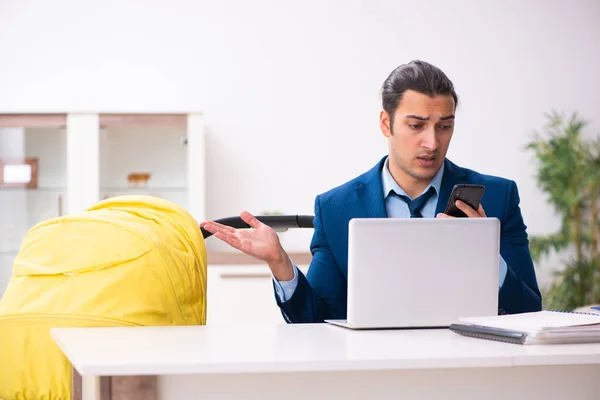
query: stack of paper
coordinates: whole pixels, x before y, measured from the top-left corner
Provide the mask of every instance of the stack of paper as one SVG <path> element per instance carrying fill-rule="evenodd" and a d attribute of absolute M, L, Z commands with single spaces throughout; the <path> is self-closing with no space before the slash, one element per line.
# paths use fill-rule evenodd
<path fill-rule="evenodd" d="M 450 326 L 450 330 L 462 335 L 486 339 L 522 344 L 552 344 L 600 342 L 600 315 L 591 314 L 549 311 L 536 312 L 488 317 L 462 318 L 456 323 Z"/>

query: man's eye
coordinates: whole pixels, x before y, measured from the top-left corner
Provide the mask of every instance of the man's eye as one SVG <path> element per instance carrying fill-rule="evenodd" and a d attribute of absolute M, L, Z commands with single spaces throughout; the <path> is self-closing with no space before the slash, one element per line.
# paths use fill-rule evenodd
<path fill-rule="evenodd" d="M 420 124 L 409 124 L 409 127 L 414 130 L 417 130 L 421 128 L 423 126 Z"/>
<path fill-rule="evenodd" d="M 446 130 L 452 129 L 452 125 L 444 125 L 440 126 L 441 129 Z"/>

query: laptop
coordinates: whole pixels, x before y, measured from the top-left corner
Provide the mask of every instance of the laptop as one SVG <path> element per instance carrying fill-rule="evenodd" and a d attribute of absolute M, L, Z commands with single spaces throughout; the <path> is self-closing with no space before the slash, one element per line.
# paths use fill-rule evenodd
<path fill-rule="evenodd" d="M 500 221 L 495 218 L 356 218 L 349 222 L 347 320 L 325 320 L 329 323 L 353 329 L 426 328 L 447 328 L 461 317 L 498 316 L 498 284 L 500 252 Z"/>

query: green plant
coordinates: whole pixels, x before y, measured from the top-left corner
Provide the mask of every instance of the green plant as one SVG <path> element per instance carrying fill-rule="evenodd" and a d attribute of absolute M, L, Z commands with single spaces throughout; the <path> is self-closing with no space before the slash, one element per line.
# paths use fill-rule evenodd
<path fill-rule="evenodd" d="M 559 252 L 570 249 L 575 254 L 568 257 L 563 269 L 555 273 L 555 280 L 544 296 L 544 307 L 555 309 L 571 309 L 590 304 L 600 302 L 600 220 L 599 216 L 600 198 L 600 138 L 586 142 L 581 136 L 582 130 L 588 124 L 575 113 L 567 120 L 563 114 L 553 111 L 545 115 L 548 121 L 544 128 L 544 136 L 537 133 L 526 148 L 534 152 L 538 164 L 537 175 L 537 184 L 548 196 L 548 200 L 562 219 L 561 227 L 557 233 L 544 236 L 532 236 L 530 242 L 531 256 L 536 262 L 552 251 Z"/>

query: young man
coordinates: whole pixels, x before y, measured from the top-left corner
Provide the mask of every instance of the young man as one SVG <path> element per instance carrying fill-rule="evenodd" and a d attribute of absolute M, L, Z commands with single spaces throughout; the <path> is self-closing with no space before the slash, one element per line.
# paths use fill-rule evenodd
<path fill-rule="evenodd" d="M 253 229 L 236 229 L 205 221 L 201 226 L 232 246 L 267 263 L 273 274 L 277 302 L 288 322 L 305 323 L 322 322 L 326 319 L 345 319 L 347 311 L 347 282 L 348 222 L 353 218 L 412 218 L 451 218 L 442 213 L 455 183 L 472 183 L 485 185 L 486 192 L 478 211 L 458 201 L 457 205 L 469 218 L 496 217 L 501 221 L 499 296 L 499 314 L 541 311 L 541 297 L 528 245 L 528 237 L 519 206 L 519 195 L 514 181 L 482 174 L 457 166 L 445 158 L 453 134 L 455 114 L 458 99 L 452 83 L 440 69 L 421 61 L 414 61 L 397 67 L 384 82 L 382 90 L 383 109 L 380 114 L 380 127 L 389 144 L 389 155 L 381 159 L 371 170 L 356 178 L 317 197 L 315 203 L 314 235 L 310 246 L 313 258 L 306 276 L 293 264 L 281 245 L 275 232 L 247 212 L 242 212 L 241 216 Z"/>

